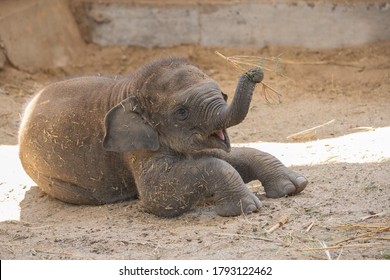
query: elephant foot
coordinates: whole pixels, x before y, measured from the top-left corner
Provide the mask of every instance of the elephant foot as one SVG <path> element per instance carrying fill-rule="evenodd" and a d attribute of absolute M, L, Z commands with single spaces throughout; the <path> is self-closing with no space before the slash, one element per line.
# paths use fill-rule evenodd
<path fill-rule="evenodd" d="M 293 171 L 289 170 L 288 168 L 284 167 L 279 173 L 266 182 L 262 182 L 266 193 L 266 196 L 270 198 L 276 198 L 283 197 L 291 195 L 294 195 L 299 193 L 305 189 L 308 183 L 307 179 L 302 175 Z"/>
<path fill-rule="evenodd" d="M 223 196 L 216 198 L 216 207 L 215 209 L 218 215 L 223 216 L 237 216 L 243 214 L 249 214 L 257 211 L 263 205 L 260 201 L 252 192 L 247 189 L 244 194 L 238 196 L 234 194 L 230 193 L 229 192 L 229 196 Z M 237 200 L 238 197 L 241 198 Z"/>

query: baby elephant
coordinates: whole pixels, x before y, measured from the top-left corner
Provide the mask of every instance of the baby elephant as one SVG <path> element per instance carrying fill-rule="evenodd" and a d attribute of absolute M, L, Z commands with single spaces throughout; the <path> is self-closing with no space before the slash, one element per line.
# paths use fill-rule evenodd
<path fill-rule="evenodd" d="M 261 180 L 267 196 L 275 198 L 299 193 L 307 186 L 307 180 L 303 176 L 291 171 L 272 155 L 251 148 L 231 148 L 226 129 L 241 122 L 247 114 L 255 85 L 263 80 L 263 73 L 260 68 L 253 68 L 240 77 L 234 97 L 229 106 L 226 101 L 226 96 L 221 90 L 217 83 L 184 58 L 167 58 L 152 62 L 138 69 L 132 74 L 119 79 L 96 76 L 82 77 L 54 83 L 41 90 L 27 106 L 20 129 L 20 158 L 25 170 L 44 192 L 62 201 L 74 204 L 89 204 L 96 205 L 126 200 L 139 197 L 148 212 L 165 217 L 175 217 L 187 211 L 203 198 L 214 197 L 216 212 L 222 216 L 233 216 L 257 211 L 261 206 L 260 201 L 244 184 L 253 180 Z"/>

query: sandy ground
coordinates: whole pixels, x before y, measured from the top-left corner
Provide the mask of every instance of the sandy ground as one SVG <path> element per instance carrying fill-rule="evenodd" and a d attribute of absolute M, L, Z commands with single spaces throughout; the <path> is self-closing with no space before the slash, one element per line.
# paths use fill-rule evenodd
<path fill-rule="evenodd" d="M 70 67 L 27 73 L 6 66 L 0 74 L 0 259 L 330 259 L 390 259 L 390 147 L 390 42 L 351 48 L 315 51 L 298 48 L 266 48 L 260 49 L 204 48 L 196 46 L 183 46 L 166 49 L 151 49 L 119 47 L 103 48 L 90 45 Z M 280 56 L 287 63 L 269 64 L 272 71 L 266 72 L 265 83 L 281 92 L 280 103 L 274 94 L 269 94 L 266 99 L 260 87 L 254 96 L 249 114 L 244 122 L 229 130 L 233 143 L 251 145 L 274 154 L 293 169 L 306 175 L 310 183 L 306 190 L 297 196 L 278 199 L 267 199 L 258 181 L 250 185 L 265 204 L 260 212 L 245 216 L 227 218 L 216 216 L 212 205 L 199 205 L 188 213 L 173 219 L 164 219 L 145 213 L 138 200 L 96 207 L 69 205 L 49 197 L 38 189 L 22 171 L 17 155 L 17 131 L 21 113 L 25 104 L 37 90 L 50 82 L 84 74 L 104 74 L 119 75 L 127 73 L 153 58 L 169 55 L 179 55 L 187 57 L 217 81 L 225 92 L 232 96 L 239 73 L 231 65 L 214 54 L 215 49 L 228 56 L 239 55 L 261 56 L 267 58 Z M 269 229 L 283 219 L 285 223 L 270 234 Z M 319 126 L 302 134 L 293 134 Z"/>

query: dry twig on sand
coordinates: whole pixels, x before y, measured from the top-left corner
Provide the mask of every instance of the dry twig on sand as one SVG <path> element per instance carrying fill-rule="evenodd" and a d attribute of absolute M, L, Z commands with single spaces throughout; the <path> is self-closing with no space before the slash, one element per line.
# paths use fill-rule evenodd
<path fill-rule="evenodd" d="M 383 246 L 383 244 L 381 243 L 364 243 L 360 244 L 354 244 L 342 245 L 326 247 L 310 248 L 304 249 L 300 249 L 301 252 L 318 251 L 334 250 L 350 248 L 364 248 L 376 246 Z"/>
<path fill-rule="evenodd" d="M 238 234 L 224 233 L 214 233 L 214 235 L 221 236 L 222 236 L 239 237 L 252 239 L 265 241 L 268 242 L 277 242 L 271 239 L 261 237 L 257 236 L 246 235 L 242 234 Z"/>
<path fill-rule="evenodd" d="M 389 226 L 371 225 L 345 225 L 343 226 L 339 226 L 339 227 L 355 229 L 370 229 L 374 228 L 376 230 L 371 230 L 367 232 L 352 236 L 332 243 L 331 245 L 334 246 L 347 242 L 354 240 L 371 237 L 373 237 L 376 235 L 387 232 L 390 232 L 390 228 Z"/>
<path fill-rule="evenodd" d="M 269 234 L 273 232 L 277 229 L 281 227 L 288 222 L 289 218 L 289 216 L 285 215 L 281 217 L 276 224 L 272 226 L 268 231 L 267 229 L 267 233 Z"/>
<path fill-rule="evenodd" d="M 312 228 L 314 226 L 314 222 L 312 222 L 306 227 L 305 232 L 309 232 Z"/>
<path fill-rule="evenodd" d="M 390 213 L 384 212 L 380 212 L 382 213 L 378 213 L 366 216 L 361 218 L 360 221 L 362 221 L 373 218 L 385 216 L 388 214 L 390 214 Z"/>

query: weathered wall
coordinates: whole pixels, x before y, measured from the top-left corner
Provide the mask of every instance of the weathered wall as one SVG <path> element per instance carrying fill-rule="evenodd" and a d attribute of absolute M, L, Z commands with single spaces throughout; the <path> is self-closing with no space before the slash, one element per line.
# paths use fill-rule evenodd
<path fill-rule="evenodd" d="M 85 10 L 85 15 L 89 20 L 89 38 L 92 42 L 102 45 L 137 45 L 149 47 L 157 46 L 166 47 L 181 44 L 198 44 L 208 46 L 212 45 L 261 47 L 267 45 L 294 45 L 312 48 L 330 48 L 348 46 L 390 39 L 390 3 L 374 1 L 359 2 L 338 1 L 334 2 L 328 1 L 315 2 L 301 1 L 252 1 L 219 1 L 207 3 L 203 1 L 198 3 L 182 1 L 160 5 L 139 1 L 112 1 L 108 4 L 103 4 L 96 1 L 88 1 L 88 6 Z"/>
<path fill-rule="evenodd" d="M 197 44 L 207 46 L 222 46 L 261 47 L 267 45 L 302 46 L 310 48 L 325 48 L 342 47 L 390 39 L 390 5 L 389 1 L 369 0 L 332 0 L 314 1 L 298 0 L 244 0 L 238 1 L 216 0 L 199 0 L 195 1 L 175 0 L 164 1 L 150 0 L 0 0 L 0 70 L 7 61 L 18 68 L 29 71 L 44 68 L 65 66 L 84 45 L 84 40 L 105 46 L 110 45 L 134 45 L 150 47 L 158 46 L 167 47 L 183 44 Z M 69 1 L 72 5 L 74 14 L 70 12 Z"/>
<path fill-rule="evenodd" d="M 73 16 L 69 9 L 68 0 L 2 0 L 0 3 L 0 53 L 3 49 L 3 59 L 5 55 L 12 65 L 18 68 L 28 71 L 34 71 L 40 68 L 47 68 L 64 66 L 71 60 L 73 56 L 84 44 Z M 2 60 L 0 56 L 0 69 Z"/>

